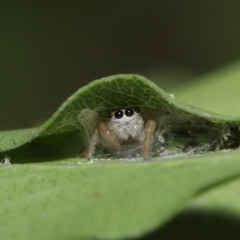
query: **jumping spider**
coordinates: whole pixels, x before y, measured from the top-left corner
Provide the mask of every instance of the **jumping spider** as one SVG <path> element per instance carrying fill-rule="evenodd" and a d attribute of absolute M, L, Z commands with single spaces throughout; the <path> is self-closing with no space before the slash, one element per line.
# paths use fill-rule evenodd
<path fill-rule="evenodd" d="M 99 139 L 104 146 L 118 150 L 120 149 L 122 144 L 126 144 L 134 142 L 143 142 L 143 152 L 142 152 L 144 160 L 148 160 L 153 140 L 153 135 L 155 131 L 156 127 L 156 122 L 153 120 L 149 120 L 145 123 L 139 112 L 139 108 L 128 108 L 124 109 L 119 109 L 109 114 L 109 119 L 105 121 L 103 120 L 99 122 L 95 128 L 92 136 L 90 140 L 88 149 L 87 154 L 88 159 L 92 158 L 95 152 L 95 147 Z"/>

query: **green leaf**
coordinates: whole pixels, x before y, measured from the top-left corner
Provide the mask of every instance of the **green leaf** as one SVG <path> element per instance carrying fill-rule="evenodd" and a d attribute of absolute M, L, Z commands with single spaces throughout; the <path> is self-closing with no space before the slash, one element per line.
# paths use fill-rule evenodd
<path fill-rule="evenodd" d="M 191 106 L 178 101 L 151 82 L 143 77 L 136 75 L 117 75 L 94 81 L 87 86 L 80 89 L 62 104 L 49 120 L 39 128 L 0 133 L 0 152 L 3 152 L 2 156 L 9 154 L 25 160 L 29 157 L 71 157 L 81 154 L 85 149 L 92 132 L 98 120 L 102 119 L 106 119 L 110 112 L 119 108 L 134 107 L 139 107 L 141 114 L 145 120 L 152 119 L 158 123 L 160 132 L 163 132 L 162 136 L 165 140 L 166 148 L 172 152 L 180 150 L 182 152 L 193 152 L 196 147 L 198 152 L 203 151 L 209 151 L 217 149 L 234 148 L 239 145 L 240 139 L 239 118 L 230 117 L 214 114 Z M 159 144 L 158 136 L 156 137 L 153 152 L 153 156 L 158 156 Z M 17 151 L 10 151 L 15 148 Z"/>
<path fill-rule="evenodd" d="M 163 224 L 184 208 L 189 199 L 193 198 L 207 188 L 208 190 L 240 175 L 239 150 L 227 153 L 204 155 L 183 160 L 142 162 L 114 161 L 96 161 L 94 165 L 75 159 L 67 159 L 63 161 L 41 164 L 14 165 L 2 167 L 0 177 L 1 185 L 0 232 L 4 239 L 63 239 L 118 238 L 139 236 Z"/>
<path fill-rule="evenodd" d="M 240 86 L 240 70 L 239 72 L 240 62 L 238 61 L 233 63 L 219 69 L 213 72 L 211 72 L 205 75 L 192 80 L 186 87 L 184 84 L 184 88 L 175 89 L 176 98 L 180 100 L 195 106 L 200 107 L 207 110 L 221 114 L 224 114 L 232 116 L 240 116 L 239 104 L 235 104 L 240 101 L 240 96 L 239 92 Z"/>
<path fill-rule="evenodd" d="M 240 142 L 239 125 L 240 119 L 236 117 L 231 117 L 214 114 L 177 101 L 154 84 L 141 76 L 135 75 L 118 75 L 95 81 L 73 94 L 55 113 L 45 124 L 38 128 L 0 132 L 0 157 L 4 158 L 7 154 L 11 159 L 12 165 L 6 164 L 0 165 L 0 193 L 1 199 L 0 216 L 0 229 L 1 239 L 58 239 L 127 238 L 141 236 L 164 225 L 185 209 L 195 209 L 195 205 L 191 205 L 195 199 L 195 204 L 201 205 L 204 201 L 200 201 L 202 196 L 222 187 L 240 177 L 240 171 L 239 150 L 218 153 L 198 154 L 207 151 L 215 149 L 237 148 Z M 117 159 L 100 158 L 91 162 L 81 158 L 76 158 L 86 147 L 91 134 L 96 122 L 107 117 L 110 112 L 116 109 L 126 107 L 139 107 L 141 113 L 145 120 L 152 119 L 156 120 L 160 129 L 166 130 L 163 136 L 167 143 L 163 153 L 172 152 L 172 157 L 186 156 L 182 158 L 162 160 L 158 152 L 159 145 L 153 147 L 153 161 L 141 161 L 134 159 L 121 160 Z M 236 193 L 232 206 L 233 211 L 240 208 L 239 201 L 239 194 Z M 220 194 L 214 195 L 215 199 L 225 193 L 225 189 Z M 237 182 L 231 189 L 240 188 Z M 240 220 L 240 215 L 237 210 L 235 216 Z M 158 131 L 155 143 L 160 135 Z M 190 154 L 198 155 L 189 158 Z M 203 149 L 206 143 L 207 147 Z"/>
<path fill-rule="evenodd" d="M 171 219 L 164 227 L 160 228 L 152 233 L 150 237 L 161 237 L 161 239 L 178 239 L 179 235 L 183 239 L 230 239 L 239 239 L 240 237 L 239 225 L 240 219 L 240 205 L 239 201 L 240 191 L 240 178 L 239 175 L 219 184 L 214 185 L 209 188 L 208 187 L 204 189 L 198 194 L 191 198 L 188 207 Z"/>

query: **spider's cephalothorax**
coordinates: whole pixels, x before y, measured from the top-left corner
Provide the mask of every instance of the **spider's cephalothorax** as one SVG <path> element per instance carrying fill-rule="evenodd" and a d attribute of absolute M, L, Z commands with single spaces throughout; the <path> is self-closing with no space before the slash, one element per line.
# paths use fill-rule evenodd
<path fill-rule="evenodd" d="M 136 141 L 143 142 L 143 157 L 145 160 L 149 157 L 149 153 L 151 149 L 153 139 L 153 135 L 155 131 L 156 126 L 156 122 L 152 120 L 148 120 L 146 124 L 139 113 L 139 109 L 135 108 L 128 108 L 126 109 L 119 109 L 109 114 L 109 120 L 105 121 L 100 121 L 95 129 L 89 144 L 89 147 L 87 153 L 89 159 L 92 158 L 95 151 L 95 147 L 99 139 L 100 139 L 103 144 L 109 148 L 120 149 L 122 144 L 130 143 Z"/>
<path fill-rule="evenodd" d="M 127 109 L 123 109 L 115 111 L 109 115 L 110 119 L 109 124 L 108 122 L 108 127 L 112 134 L 117 138 L 122 141 L 130 139 L 137 140 L 141 142 L 144 140 L 144 131 L 143 133 L 144 126 L 144 122 L 142 118 L 139 114 L 139 110 L 135 108 L 129 108 Z"/>

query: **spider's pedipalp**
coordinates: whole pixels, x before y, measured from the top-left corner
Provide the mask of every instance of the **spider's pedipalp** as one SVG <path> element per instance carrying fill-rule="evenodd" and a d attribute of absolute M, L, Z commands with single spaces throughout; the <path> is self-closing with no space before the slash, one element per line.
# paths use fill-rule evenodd
<path fill-rule="evenodd" d="M 144 160 L 147 160 L 149 156 L 150 151 L 152 146 L 153 139 L 153 135 L 155 131 L 156 127 L 156 122 L 154 120 L 150 120 L 146 123 L 145 130 L 145 135 L 143 151 L 143 156 Z"/>
<path fill-rule="evenodd" d="M 139 140 L 141 143 L 144 139 L 144 134 L 143 130 L 144 122 L 142 118 L 140 116 L 135 123 L 132 129 L 130 134 L 132 138 Z"/>
<path fill-rule="evenodd" d="M 109 128 L 113 134 L 113 135 L 122 140 L 127 140 L 129 136 L 129 134 L 125 128 L 123 128 L 123 127 L 119 122 L 113 121 L 108 124 Z"/>

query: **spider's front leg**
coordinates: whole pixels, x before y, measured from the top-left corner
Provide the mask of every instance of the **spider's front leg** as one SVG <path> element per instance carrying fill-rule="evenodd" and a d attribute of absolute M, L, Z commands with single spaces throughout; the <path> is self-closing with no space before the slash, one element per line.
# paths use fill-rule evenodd
<path fill-rule="evenodd" d="M 156 126 L 157 125 L 155 121 L 153 120 L 148 120 L 145 126 L 144 130 L 145 134 L 143 150 L 143 156 L 144 160 L 147 160 L 149 157 L 149 153 L 150 153 L 153 141 L 153 136 L 155 132 Z"/>
<path fill-rule="evenodd" d="M 99 139 L 101 139 L 104 145 L 105 145 L 111 148 L 120 149 L 122 141 L 119 141 L 115 136 L 111 134 L 107 125 L 106 122 L 102 121 L 100 121 L 97 125 L 89 142 L 89 144 L 87 152 L 87 157 L 88 159 L 92 159 L 95 152 L 96 145 Z"/>
<path fill-rule="evenodd" d="M 86 153 L 88 160 L 92 159 L 93 157 L 94 152 L 95 154 L 95 148 L 97 143 L 99 139 L 99 133 L 97 129 L 98 128 L 95 128 L 93 133 L 89 142 L 89 145 L 87 150 Z"/>

